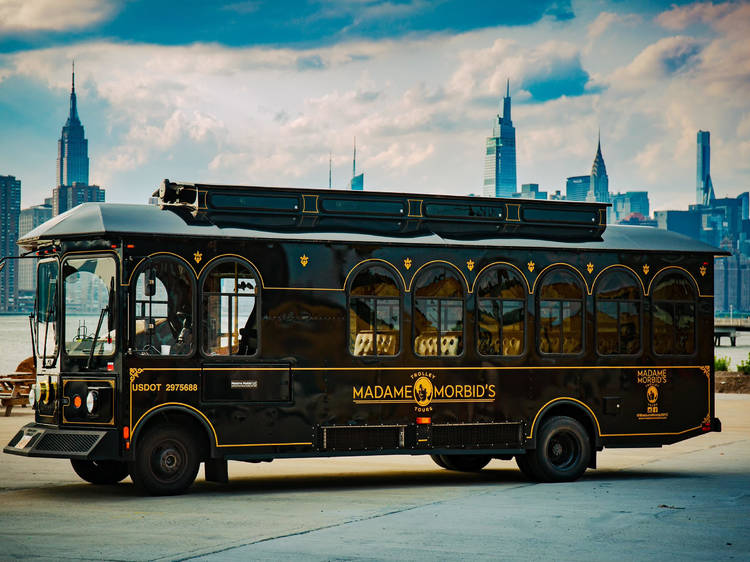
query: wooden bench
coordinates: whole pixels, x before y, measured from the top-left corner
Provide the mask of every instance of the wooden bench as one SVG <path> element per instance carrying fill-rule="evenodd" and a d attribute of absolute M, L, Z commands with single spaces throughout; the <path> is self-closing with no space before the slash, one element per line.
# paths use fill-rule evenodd
<path fill-rule="evenodd" d="M 35 376 L 28 373 L 17 373 L 19 372 L 6 375 L 0 375 L 0 406 L 5 406 L 5 417 L 10 416 L 13 406 L 18 405 L 25 407 L 28 402 L 31 387 L 35 382 Z"/>

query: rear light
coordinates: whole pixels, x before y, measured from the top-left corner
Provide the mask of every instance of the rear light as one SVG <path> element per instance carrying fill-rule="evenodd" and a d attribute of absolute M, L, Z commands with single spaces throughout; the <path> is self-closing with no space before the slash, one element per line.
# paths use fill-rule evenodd
<path fill-rule="evenodd" d="M 112 362 L 108 362 L 107 365 L 107 371 L 114 371 L 114 363 Z M 111 338 L 108 338 L 108 343 L 111 343 Z"/>
<path fill-rule="evenodd" d="M 415 422 L 419 425 L 426 424 L 431 424 L 431 418 L 429 417 L 417 417 Z"/>
<path fill-rule="evenodd" d="M 73 405 L 75 409 L 80 409 L 82 405 L 82 399 L 80 395 L 75 395 L 73 398 Z"/>

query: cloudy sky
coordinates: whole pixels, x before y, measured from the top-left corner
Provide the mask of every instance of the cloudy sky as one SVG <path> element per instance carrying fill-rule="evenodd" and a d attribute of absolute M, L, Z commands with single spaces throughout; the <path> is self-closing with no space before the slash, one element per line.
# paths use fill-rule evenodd
<path fill-rule="evenodd" d="M 699 129 L 711 131 L 712 176 L 717 196 L 735 196 L 750 187 L 750 2 L 695 3 L 636 1 L 603 1 L 357 0 L 260 0 L 209 2 L 203 0 L 0 0 L 0 172 L 22 179 L 23 206 L 39 203 L 54 188 L 57 142 L 68 111 L 71 60 L 75 59 L 79 112 L 89 141 L 90 181 L 106 188 L 108 202 L 144 202 L 163 178 L 195 182 L 328 187 L 329 152 L 333 155 L 333 186 L 343 188 L 351 177 L 353 137 L 357 137 L 357 169 L 365 172 L 365 189 L 458 194 L 481 193 L 485 142 L 509 78 L 517 136 L 519 184 L 534 182 L 549 191 L 564 190 L 565 177 L 590 173 L 599 128 L 612 191 L 649 190 L 652 209 L 685 208 L 695 198 L 696 134 Z"/>

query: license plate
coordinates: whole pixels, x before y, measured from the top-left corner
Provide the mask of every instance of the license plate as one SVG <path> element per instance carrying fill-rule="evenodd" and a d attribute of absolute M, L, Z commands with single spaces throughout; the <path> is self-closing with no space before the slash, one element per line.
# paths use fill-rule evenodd
<path fill-rule="evenodd" d="M 33 436 L 33 434 L 25 434 L 19 441 L 15 446 L 17 448 L 22 449 L 26 447 L 31 440 Z"/>

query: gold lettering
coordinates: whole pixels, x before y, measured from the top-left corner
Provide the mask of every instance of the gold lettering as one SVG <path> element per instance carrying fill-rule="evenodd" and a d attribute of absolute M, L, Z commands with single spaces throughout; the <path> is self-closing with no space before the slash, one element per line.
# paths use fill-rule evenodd
<path fill-rule="evenodd" d="M 489 385 L 488 386 L 488 397 L 491 398 L 495 398 L 496 394 L 495 385 L 493 384 Z"/>
<path fill-rule="evenodd" d="M 364 397 L 366 399 L 372 399 L 373 397 L 373 393 L 372 388 L 368 386 L 365 390 Z"/>
<path fill-rule="evenodd" d="M 364 398 L 363 397 L 363 389 L 362 387 L 356 388 L 358 387 L 353 387 L 353 399 L 355 400 Z"/>

